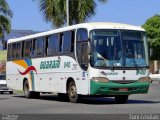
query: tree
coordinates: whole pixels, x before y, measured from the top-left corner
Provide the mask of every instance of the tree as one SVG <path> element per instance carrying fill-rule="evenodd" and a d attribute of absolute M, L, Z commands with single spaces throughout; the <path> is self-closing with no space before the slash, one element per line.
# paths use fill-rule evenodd
<path fill-rule="evenodd" d="M 150 41 L 149 44 L 150 42 L 150 47 L 151 47 L 153 51 L 151 52 L 153 53 L 151 57 L 151 59 L 160 60 L 160 53 L 159 55 L 160 47 L 160 15 L 158 14 L 155 15 L 147 20 L 143 26 L 142 27 L 146 30 L 147 36 L 148 37 Z"/>
<path fill-rule="evenodd" d="M 13 14 L 9 7 L 8 2 L 7 4 L 6 0 L 0 0 L 0 37 L 4 37 L 3 36 L 5 32 L 8 33 L 9 33 L 11 29 L 11 26 L 10 17 L 11 19 Z"/>
<path fill-rule="evenodd" d="M 42 12 L 43 17 L 46 22 L 51 22 L 54 26 L 55 27 L 60 27 L 66 23 L 66 0 L 38 0 L 38 4 L 41 12 Z M 91 18 L 94 14 L 95 16 L 96 7 L 97 5 L 94 0 L 70 0 L 69 3 L 69 12 L 70 14 L 69 19 L 70 23 L 69 24 L 71 25 L 84 22 Z M 104 3 L 108 2 L 106 1 L 108 0 L 99 0 L 99 2 Z"/>

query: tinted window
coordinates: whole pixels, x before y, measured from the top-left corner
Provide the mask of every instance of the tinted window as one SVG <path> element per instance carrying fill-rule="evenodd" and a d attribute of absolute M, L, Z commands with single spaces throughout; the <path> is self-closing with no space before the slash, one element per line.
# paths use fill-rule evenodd
<path fill-rule="evenodd" d="M 47 37 L 48 44 L 47 42 L 48 46 L 47 51 L 47 55 L 52 55 L 58 52 L 58 44 L 59 46 L 58 42 L 59 43 L 58 39 L 58 35 L 54 35 Z"/>
<path fill-rule="evenodd" d="M 45 36 L 45 42 L 44 40 L 45 44 L 44 42 L 45 46 L 45 50 L 44 48 L 45 52 L 45 55 L 48 55 L 48 37 L 49 39 L 48 35 L 46 38 Z"/>
<path fill-rule="evenodd" d="M 12 59 L 16 59 L 16 51 L 17 53 L 16 47 L 16 43 L 13 43 L 12 46 Z"/>
<path fill-rule="evenodd" d="M 60 34 L 59 51 L 61 53 L 69 53 L 74 51 L 74 31 L 69 31 L 65 32 Z"/>
<path fill-rule="evenodd" d="M 63 46 L 63 53 L 67 53 L 71 51 L 71 36 L 72 38 L 71 34 L 72 35 L 71 31 L 67 32 L 64 32 Z"/>
<path fill-rule="evenodd" d="M 61 35 L 60 33 L 60 37 L 59 48 L 59 52 L 62 53 L 63 53 L 63 45 L 64 37 L 63 32 Z"/>
<path fill-rule="evenodd" d="M 32 42 L 30 39 L 29 41 L 25 41 L 24 44 L 24 57 L 30 57 L 31 50 Z"/>
<path fill-rule="evenodd" d="M 7 56 L 7 60 L 11 60 L 12 56 L 12 47 L 10 43 L 8 46 Z"/>
<path fill-rule="evenodd" d="M 72 31 L 71 44 L 71 52 L 75 51 L 74 50 L 74 43 L 75 35 L 75 31 Z"/>
<path fill-rule="evenodd" d="M 77 57 L 78 61 L 82 68 L 82 69 L 86 70 L 87 69 L 88 61 L 88 57 L 87 50 L 88 44 L 86 43 L 82 43 L 84 44 L 77 44 Z"/>
<path fill-rule="evenodd" d="M 88 39 L 88 33 L 86 29 L 78 29 L 77 32 L 77 41 L 87 41 Z"/>
<path fill-rule="evenodd" d="M 22 56 L 21 43 L 17 43 L 16 50 L 16 58 L 21 58 Z"/>
<path fill-rule="evenodd" d="M 86 29 L 80 29 L 78 30 L 77 31 L 77 40 L 76 47 L 77 59 L 79 63 L 79 64 L 83 70 L 87 70 L 88 66 L 88 52 L 87 54 L 88 40 L 87 42 L 88 38 L 88 33 Z"/>
<path fill-rule="evenodd" d="M 36 39 L 34 39 L 32 40 L 32 44 L 31 49 L 32 47 L 31 52 L 31 56 L 34 57 L 36 56 L 36 47 L 35 43 Z"/>
<path fill-rule="evenodd" d="M 42 38 L 37 38 L 36 41 L 36 48 L 37 56 L 39 56 L 43 55 L 44 49 L 44 39 Z"/>

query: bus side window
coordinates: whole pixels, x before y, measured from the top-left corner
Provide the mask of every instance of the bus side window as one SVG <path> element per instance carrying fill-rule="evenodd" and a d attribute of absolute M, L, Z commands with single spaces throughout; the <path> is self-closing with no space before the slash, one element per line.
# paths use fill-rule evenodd
<path fill-rule="evenodd" d="M 59 52 L 62 53 L 63 53 L 63 46 L 64 36 L 62 32 L 60 35 L 59 48 Z"/>
<path fill-rule="evenodd" d="M 24 44 L 24 58 L 30 57 L 30 54 L 31 50 L 30 52 L 31 48 L 30 50 L 31 46 L 31 42 L 33 41 L 29 40 L 27 41 L 25 41 Z"/>
<path fill-rule="evenodd" d="M 69 52 L 74 52 L 74 45 L 75 35 L 75 31 L 72 31 L 71 40 L 71 51 Z"/>
<path fill-rule="evenodd" d="M 33 39 L 32 41 L 32 45 L 31 56 L 34 57 L 36 56 L 36 47 L 35 43 L 36 39 Z"/>
<path fill-rule="evenodd" d="M 22 49 L 21 51 L 22 47 L 22 44 L 21 43 L 17 43 L 16 50 L 16 58 L 18 59 L 22 58 Z"/>
<path fill-rule="evenodd" d="M 49 38 L 47 39 L 48 43 L 48 50 L 47 55 L 53 55 L 58 53 L 59 49 L 58 50 L 59 46 L 59 43 L 58 38 L 59 38 L 58 34 L 55 34 L 47 37 Z"/>
<path fill-rule="evenodd" d="M 48 41 L 49 37 L 47 37 L 49 36 L 45 37 L 45 55 L 48 55 L 49 50 Z"/>
<path fill-rule="evenodd" d="M 48 46 L 47 51 L 47 55 L 52 55 L 53 53 L 53 41 L 52 36 L 48 36 L 47 39 Z"/>
<path fill-rule="evenodd" d="M 22 59 L 24 56 L 24 41 L 22 41 L 21 45 L 21 49 Z"/>
<path fill-rule="evenodd" d="M 42 36 L 41 38 L 37 38 L 36 41 L 36 54 L 37 56 L 41 56 L 44 55 L 44 38 Z"/>
<path fill-rule="evenodd" d="M 80 28 L 82 29 L 78 29 L 77 32 L 76 38 L 77 42 L 76 40 L 76 45 L 77 51 L 76 49 L 77 59 L 80 65 L 83 70 L 87 70 L 88 66 L 88 55 L 87 51 L 88 43 L 88 34 L 87 29 Z"/>
<path fill-rule="evenodd" d="M 72 35 L 71 37 L 72 33 L 71 31 L 66 31 L 68 32 L 64 32 L 63 45 L 63 53 L 69 53 L 71 50 L 71 41 Z"/>
<path fill-rule="evenodd" d="M 12 59 L 15 60 L 16 58 L 16 50 L 17 52 L 16 47 L 16 43 L 13 43 L 12 48 Z"/>
<path fill-rule="evenodd" d="M 86 29 L 81 29 L 83 28 L 77 30 L 77 42 L 83 42 L 88 40 L 88 34 Z"/>
<path fill-rule="evenodd" d="M 69 53 L 74 51 L 74 31 L 67 31 L 65 32 L 60 34 L 59 50 L 60 53 Z"/>
<path fill-rule="evenodd" d="M 7 59 L 8 61 L 12 60 L 12 51 L 11 53 L 12 49 L 12 45 L 10 44 L 8 44 Z"/>

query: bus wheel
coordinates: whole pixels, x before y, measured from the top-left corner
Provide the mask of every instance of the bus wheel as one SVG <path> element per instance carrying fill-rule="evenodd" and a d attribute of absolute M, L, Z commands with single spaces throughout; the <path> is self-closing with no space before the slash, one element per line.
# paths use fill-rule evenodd
<path fill-rule="evenodd" d="M 78 102 L 79 98 L 79 94 L 78 96 L 76 86 L 74 81 L 71 81 L 69 84 L 68 91 L 68 95 L 70 102 L 74 103 Z"/>
<path fill-rule="evenodd" d="M 28 80 L 25 80 L 23 87 L 25 97 L 28 99 L 32 98 L 33 94 L 30 90 L 29 92 L 29 85 Z"/>
<path fill-rule="evenodd" d="M 129 96 L 127 95 L 117 95 L 116 97 L 115 95 L 115 99 L 117 103 L 122 104 L 127 103 L 128 99 Z"/>

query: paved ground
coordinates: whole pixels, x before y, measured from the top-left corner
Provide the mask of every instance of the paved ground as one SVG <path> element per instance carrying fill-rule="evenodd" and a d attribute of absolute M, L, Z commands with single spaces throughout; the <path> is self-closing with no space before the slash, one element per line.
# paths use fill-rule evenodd
<path fill-rule="evenodd" d="M 131 95 L 127 104 L 116 104 L 113 98 L 85 98 L 82 102 L 82 103 L 75 104 L 62 101 L 56 96 L 52 95 L 43 95 L 38 99 L 25 99 L 23 95 L 17 95 L 1 94 L 0 97 L 0 113 L 3 114 L 7 114 L 5 113 L 12 114 L 62 114 L 117 114 L 144 113 L 160 113 L 160 84 L 153 83 L 150 88 L 149 93 L 144 95 Z"/>

